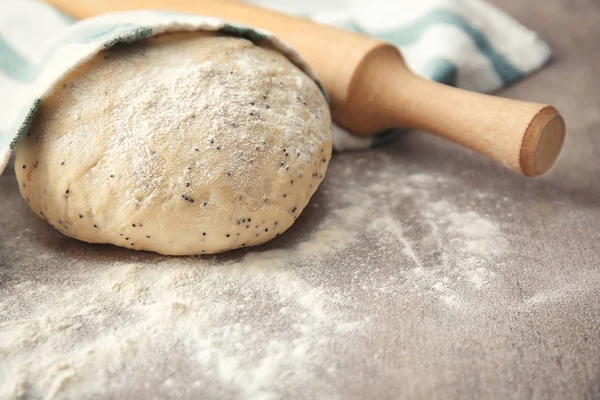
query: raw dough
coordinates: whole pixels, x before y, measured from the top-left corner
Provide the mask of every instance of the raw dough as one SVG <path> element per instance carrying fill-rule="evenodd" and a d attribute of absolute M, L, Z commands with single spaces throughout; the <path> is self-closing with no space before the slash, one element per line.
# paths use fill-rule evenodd
<path fill-rule="evenodd" d="M 326 100 L 314 82 L 276 50 L 260 47 L 245 39 L 198 33 L 174 33 L 114 47 L 102 52 L 71 74 L 41 106 L 32 123 L 30 132 L 17 146 L 15 169 L 21 192 L 33 211 L 64 234 L 87 242 L 103 243 L 173 255 L 203 254 L 262 244 L 288 229 L 304 208 L 324 177 L 331 154 L 331 120 Z"/>

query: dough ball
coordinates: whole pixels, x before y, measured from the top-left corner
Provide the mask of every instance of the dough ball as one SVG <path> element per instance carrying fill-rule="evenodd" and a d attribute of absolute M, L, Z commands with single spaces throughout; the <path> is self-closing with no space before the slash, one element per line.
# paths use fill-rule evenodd
<path fill-rule="evenodd" d="M 17 146 L 15 169 L 21 193 L 33 211 L 65 235 L 92 243 L 109 243 L 137 250 L 147 250 L 170 255 L 208 254 L 265 243 L 289 228 L 305 207 L 324 177 L 331 154 L 331 119 L 326 101 L 314 81 L 276 50 L 260 47 L 245 39 L 199 33 L 177 33 L 160 36 L 104 50 L 68 76 L 41 105 L 32 122 L 30 132 Z"/>

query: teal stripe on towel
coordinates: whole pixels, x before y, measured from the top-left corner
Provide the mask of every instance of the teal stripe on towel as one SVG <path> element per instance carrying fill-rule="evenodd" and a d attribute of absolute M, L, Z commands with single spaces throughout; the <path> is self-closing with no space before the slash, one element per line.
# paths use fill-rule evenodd
<path fill-rule="evenodd" d="M 428 62 L 423 68 L 423 75 L 432 80 L 451 86 L 457 86 L 457 75 L 458 69 L 456 65 L 451 61 L 446 59 L 433 59 Z"/>
<path fill-rule="evenodd" d="M 32 82 L 36 76 L 36 67 L 10 47 L 6 41 L 0 35 L 0 69 L 2 73 L 12 79 L 24 82 Z"/>
<path fill-rule="evenodd" d="M 450 11 L 441 9 L 433 10 L 399 31 L 382 33 L 374 35 L 381 39 L 392 43 L 399 46 L 411 44 L 416 41 L 425 30 L 434 25 L 441 24 L 448 24 L 456 26 L 470 36 L 474 43 L 478 48 L 492 63 L 503 84 L 507 85 L 520 79 L 525 75 L 509 63 L 507 59 L 496 51 L 483 34 L 474 28 L 462 17 Z"/>
<path fill-rule="evenodd" d="M 368 34 L 364 32 L 361 28 L 352 21 L 348 20 L 349 21 L 345 21 L 342 23 L 336 24 L 337 27 L 358 33 L 368 35 Z"/>
<path fill-rule="evenodd" d="M 408 130 L 404 128 L 394 128 L 383 132 L 372 137 L 372 141 L 370 147 L 380 147 L 395 141 L 398 137 L 406 133 Z"/>

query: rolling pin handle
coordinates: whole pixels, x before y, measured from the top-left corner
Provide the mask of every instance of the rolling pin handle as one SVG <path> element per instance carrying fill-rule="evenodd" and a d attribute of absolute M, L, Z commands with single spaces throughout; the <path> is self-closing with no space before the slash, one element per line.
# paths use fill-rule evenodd
<path fill-rule="evenodd" d="M 406 67 L 398 50 L 391 45 L 383 44 L 372 49 L 365 57 L 357 69 L 347 94 L 344 110 L 351 110 L 336 116 L 341 123 L 360 135 L 368 136 L 374 131 L 382 131 L 392 126 L 415 128 L 434 133 L 460 144 L 501 163 L 526 176 L 538 176 L 549 170 L 559 155 L 565 139 L 565 121 L 553 106 L 492 96 L 456 88 L 428 80 L 415 75 Z"/>

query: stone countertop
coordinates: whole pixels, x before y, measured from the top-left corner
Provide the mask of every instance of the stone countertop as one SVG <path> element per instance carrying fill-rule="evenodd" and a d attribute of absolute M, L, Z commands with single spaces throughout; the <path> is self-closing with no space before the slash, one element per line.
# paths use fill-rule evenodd
<path fill-rule="evenodd" d="M 335 155 L 324 183 L 294 227 L 275 241 L 259 248 L 203 258 L 169 258 L 107 246 L 85 244 L 62 236 L 33 215 L 20 197 L 11 168 L 0 179 L 0 354 L 4 354 L 4 394 L 23 391 L 33 397 L 55 389 L 58 397 L 80 394 L 88 387 L 100 397 L 161 398 L 195 397 L 332 398 L 600 398 L 600 158 L 600 100 L 599 3 L 594 0 L 557 0 L 546 4 L 493 0 L 499 6 L 546 39 L 556 53 L 552 65 L 500 93 L 508 97 L 553 103 L 565 115 L 569 133 L 563 154 L 552 172 L 538 179 L 525 179 L 467 150 L 430 135 L 412 131 L 387 148 Z M 152 341 L 161 336 L 129 315 L 139 299 L 150 306 L 179 303 L 196 314 L 170 326 L 154 325 L 180 339 Z M 61 337 L 97 352 L 117 345 L 99 341 L 99 336 L 132 340 L 137 329 L 147 329 L 147 337 L 122 348 L 118 364 L 110 353 L 91 361 L 57 339 Z M 76 330 L 68 302 L 81 307 L 79 296 L 101 297 L 110 292 L 115 296 L 97 303 L 99 311 L 85 315 Z M 126 350 L 142 351 L 146 345 L 157 352 L 153 368 L 135 372 L 133 366 L 148 366 L 140 352 L 128 357 Z M 147 287 L 145 294 L 124 295 L 113 288 L 128 284 Z M 83 385 L 99 378 L 94 373 L 104 371 L 102 387 Z M 67 328 L 61 330 L 38 321 L 61 320 Z M 181 276 L 190 276 L 208 286 L 181 283 Z M 173 313 L 140 312 L 136 315 L 173 317 Z M 168 278 L 168 284 L 154 295 L 146 293 Z M 126 384 L 111 386 L 105 382 L 120 381 L 119 376 L 130 379 Z M 61 368 L 74 371 L 70 378 L 60 378 Z M 189 294 L 194 293 L 203 305 L 197 309 Z M 40 392 L 30 388 L 41 382 L 47 388 Z M 110 290 L 94 283 L 113 282 Z M 24 334 L 15 328 L 17 323 L 32 334 Z M 73 301 L 62 298 L 60 293 L 71 293 Z M 234 313 L 244 303 L 248 312 Z M 211 338 L 210 344 L 197 345 L 204 338 Z M 114 327 L 112 332 L 103 332 L 102 326 Z M 117 277 L 99 277 L 109 271 Z M 198 315 L 202 309 L 210 320 Z M 226 340 L 233 335 L 234 347 Z"/>

